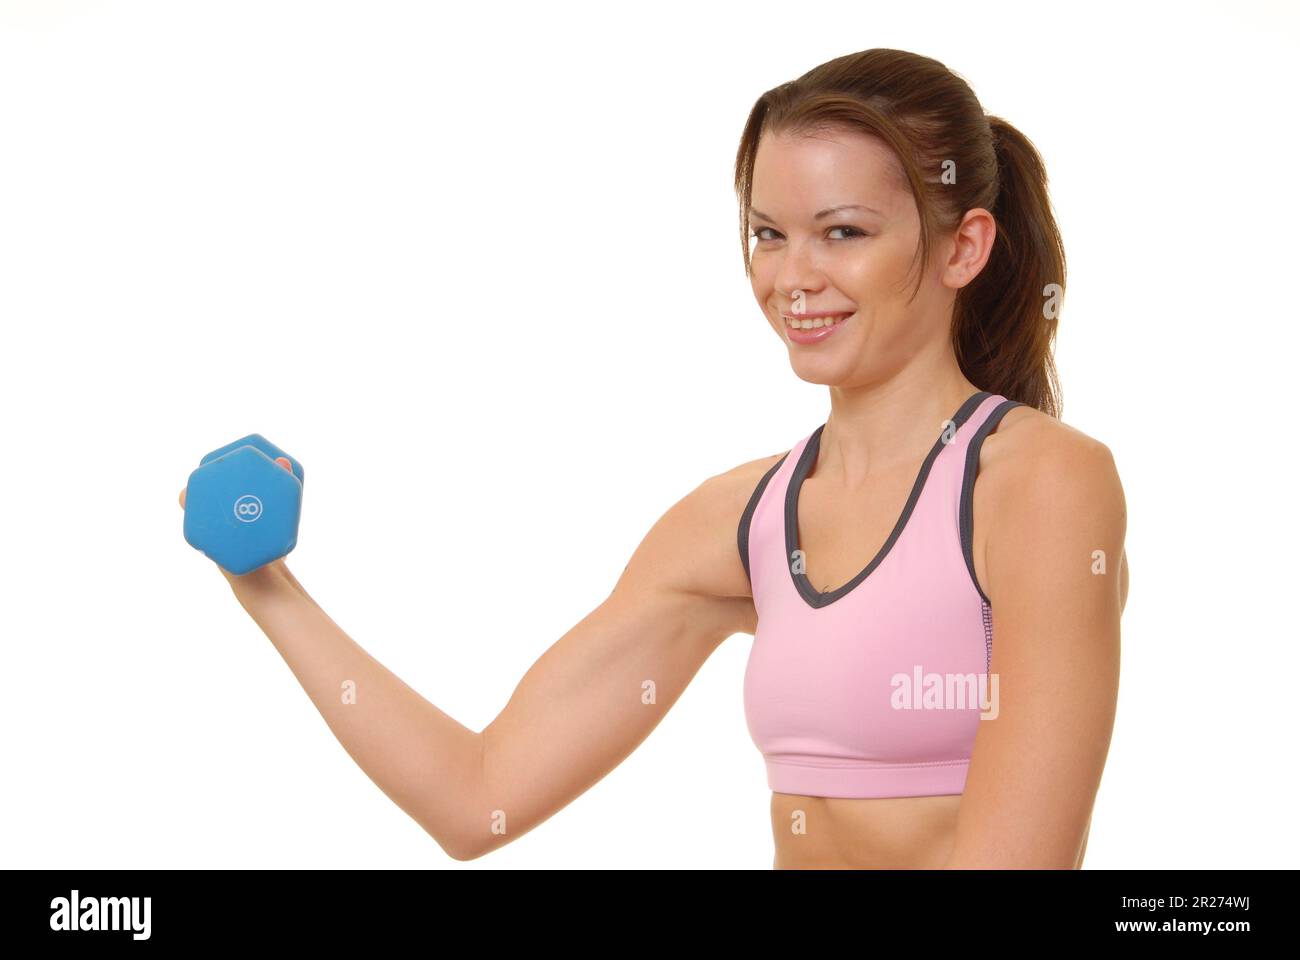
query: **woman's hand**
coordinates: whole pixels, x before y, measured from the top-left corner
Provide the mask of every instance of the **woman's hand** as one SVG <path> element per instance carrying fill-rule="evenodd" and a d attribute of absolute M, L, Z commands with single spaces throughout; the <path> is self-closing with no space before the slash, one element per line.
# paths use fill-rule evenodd
<path fill-rule="evenodd" d="M 283 556 L 244 575 L 235 575 L 215 564 L 237 595 L 244 593 L 253 594 L 282 587 L 287 584 L 307 598 L 306 592 L 287 569 Z M 292 472 L 291 464 L 287 458 L 279 457 L 274 460 L 286 470 Z M 179 494 L 179 505 L 184 509 L 186 492 L 184 487 Z"/>

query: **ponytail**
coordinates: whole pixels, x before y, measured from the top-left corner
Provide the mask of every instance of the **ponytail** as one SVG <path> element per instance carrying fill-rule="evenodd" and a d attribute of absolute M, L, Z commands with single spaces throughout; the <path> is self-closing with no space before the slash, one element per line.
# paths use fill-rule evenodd
<path fill-rule="evenodd" d="M 967 378 L 989 391 L 1023 402 L 1058 418 L 1062 409 L 1060 385 L 1052 354 L 1066 279 L 1065 249 L 1051 208 L 1044 161 L 1030 140 L 1004 119 L 988 116 L 997 163 L 997 192 L 991 212 L 997 222 L 995 245 L 981 273 L 957 294 L 953 322 L 953 346 Z"/>

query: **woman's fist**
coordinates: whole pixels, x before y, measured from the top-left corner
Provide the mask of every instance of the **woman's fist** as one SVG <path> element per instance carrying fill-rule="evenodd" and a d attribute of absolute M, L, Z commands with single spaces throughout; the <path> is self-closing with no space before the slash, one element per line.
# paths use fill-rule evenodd
<path fill-rule="evenodd" d="M 283 457 L 278 457 L 274 460 L 286 470 L 292 473 L 292 468 L 287 458 Z M 182 488 L 179 495 L 179 504 L 183 509 L 185 505 L 185 500 L 186 488 Z"/>
<path fill-rule="evenodd" d="M 257 581 L 266 579 L 270 577 L 285 577 L 292 583 L 296 585 L 296 581 L 289 575 L 283 557 L 247 574 L 237 577 L 227 571 L 218 564 L 218 568 L 233 586 L 237 579 L 241 584 L 250 585 Z M 279 457 L 274 460 L 286 470 L 292 473 L 292 468 L 288 459 L 284 457 Z M 185 507 L 186 488 L 182 488 L 179 495 L 179 503 L 182 509 Z"/>

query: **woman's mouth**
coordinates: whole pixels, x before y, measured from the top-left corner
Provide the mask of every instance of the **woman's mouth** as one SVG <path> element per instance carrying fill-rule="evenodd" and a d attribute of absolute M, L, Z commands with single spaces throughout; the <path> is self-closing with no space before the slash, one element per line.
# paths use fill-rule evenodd
<path fill-rule="evenodd" d="M 805 345 L 819 343 L 825 340 L 856 314 L 853 313 L 839 313 L 835 314 L 809 314 L 783 315 L 786 333 L 790 342 Z"/>

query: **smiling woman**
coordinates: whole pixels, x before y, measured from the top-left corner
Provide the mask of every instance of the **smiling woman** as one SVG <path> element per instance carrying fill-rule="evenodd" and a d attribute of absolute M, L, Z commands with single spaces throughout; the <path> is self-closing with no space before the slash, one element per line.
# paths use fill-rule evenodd
<path fill-rule="evenodd" d="M 744 685 L 747 721 L 767 766 L 777 866 L 982 866 L 1079 867 L 1111 732 L 1118 684 L 1119 618 L 1127 586 L 1122 489 L 1106 447 L 1059 422 L 1058 386 L 1051 351 L 1065 278 L 1064 248 L 1051 211 L 1042 159 L 1026 138 L 1003 120 L 986 116 L 968 85 L 937 61 L 896 50 L 872 50 L 831 61 L 759 97 L 745 128 L 735 166 L 746 268 L 757 302 L 801 379 L 830 387 L 828 420 L 785 453 L 748 466 L 753 487 L 736 536 L 758 618 Z M 895 696 L 914 676 L 923 708 Z M 1107 575 L 1097 555 L 1121 558 Z M 984 699 L 1001 688 L 999 705 Z"/>
<path fill-rule="evenodd" d="M 1002 120 L 986 117 L 967 85 L 935 60 L 895 50 L 870 50 L 837 59 L 760 96 L 744 129 L 736 165 L 745 265 L 758 306 L 800 378 L 829 388 L 827 420 L 784 450 L 704 479 L 648 530 L 605 600 L 540 655 L 491 724 L 473 732 L 423 698 L 346 635 L 280 560 L 228 581 L 238 600 L 279 651 L 338 740 L 366 774 L 456 860 L 476 859 L 528 833 L 602 779 L 651 734 L 715 648 L 738 632 L 754 636 L 744 680 L 746 720 L 767 772 L 777 867 L 1078 867 L 1109 743 L 1118 679 L 1119 619 L 1127 583 L 1123 494 L 1107 447 L 1061 423 L 1050 349 L 1065 274 L 1061 244 L 1047 201 L 1042 161 L 1027 140 Z M 361 695 L 339 698 L 342 683 Z"/>

